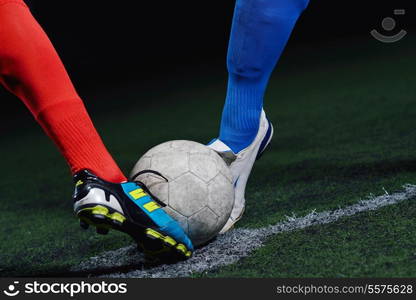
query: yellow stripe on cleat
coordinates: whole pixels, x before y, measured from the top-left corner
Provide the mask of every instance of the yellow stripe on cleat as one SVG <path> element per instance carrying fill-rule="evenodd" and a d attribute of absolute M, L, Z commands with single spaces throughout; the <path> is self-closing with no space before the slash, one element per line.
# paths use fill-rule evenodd
<path fill-rule="evenodd" d="M 109 214 L 109 210 L 105 207 L 101 206 L 97 206 L 92 209 L 92 214 L 101 215 L 107 216 Z"/>
<path fill-rule="evenodd" d="M 82 212 L 90 212 L 92 214 L 102 215 L 107 216 L 107 215 L 109 212 L 109 211 L 106 207 L 98 205 L 99 206 L 84 208 L 78 211 L 78 215 L 79 214 Z"/>
<path fill-rule="evenodd" d="M 147 228 L 145 232 L 149 237 L 154 238 L 161 240 L 170 246 L 175 246 L 177 243 L 174 239 L 169 236 L 166 236 L 150 228 Z"/>
<path fill-rule="evenodd" d="M 129 193 L 131 197 L 133 197 L 134 200 L 136 200 L 145 196 L 147 196 L 147 194 L 142 190 L 144 189 L 139 188 L 130 192 Z"/>
<path fill-rule="evenodd" d="M 186 247 L 182 244 L 178 244 L 176 247 L 176 249 L 183 253 L 187 258 L 191 257 L 192 253 L 191 251 L 188 251 Z"/>
<path fill-rule="evenodd" d="M 153 238 L 158 239 L 164 242 L 169 247 L 165 247 L 165 249 L 162 249 L 158 251 L 154 251 L 150 252 L 145 250 L 146 253 L 151 255 L 152 254 L 154 255 L 160 253 L 158 254 L 168 251 L 168 248 L 174 247 L 175 248 L 183 255 L 187 258 L 189 258 L 192 256 L 192 252 L 187 249 L 185 245 L 180 243 L 178 244 L 174 239 L 169 236 L 165 236 L 157 231 L 150 228 L 148 228 L 144 231 L 149 238 Z"/>
<path fill-rule="evenodd" d="M 164 236 L 158 232 L 150 228 L 149 228 L 145 230 L 146 235 L 147 235 L 154 238 L 163 240 L 164 238 Z"/>
<path fill-rule="evenodd" d="M 165 242 L 172 246 L 175 246 L 177 243 L 174 239 L 168 236 L 167 235 L 164 239 Z"/>
<path fill-rule="evenodd" d="M 122 214 L 118 212 L 110 213 L 108 208 L 105 207 L 100 205 L 97 205 L 97 206 L 85 208 L 81 209 L 78 213 L 78 215 L 83 212 L 88 212 L 91 214 L 96 215 L 100 215 L 104 216 L 109 219 L 117 221 L 123 224 L 126 219 L 126 217 L 122 215 Z M 89 224 L 93 224 L 88 218 L 84 217 L 81 217 L 83 221 L 87 220 Z"/>
<path fill-rule="evenodd" d="M 176 247 L 176 249 L 180 251 L 184 254 L 187 252 L 187 248 L 182 244 L 178 244 Z"/>
<path fill-rule="evenodd" d="M 151 201 L 147 203 L 142 206 L 149 212 L 152 212 L 157 209 L 161 207 L 161 206 L 156 203 L 157 202 Z"/>
<path fill-rule="evenodd" d="M 107 216 L 109 217 L 113 220 L 117 221 L 121 223 L 123 223 L 126 219 L 123 215 L 117 212 L 115 212 Z"/>

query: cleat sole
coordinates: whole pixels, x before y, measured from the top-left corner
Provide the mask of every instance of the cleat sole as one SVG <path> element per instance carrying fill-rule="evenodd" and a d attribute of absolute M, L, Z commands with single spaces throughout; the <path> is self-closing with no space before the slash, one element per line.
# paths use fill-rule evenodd
<path fill-rule="evenodd" d="M 80 221 L 80 227 L 85 230 L 87 230 L 89 226 L 89 224 L 81 220 Z"/>
<path fill-rule="evenodd" d="M 109 209 L 105 206 L 97 205 L 98 206 L 83 208 L 77 212 L 77 216 L 85 223 L 96 226 L 106 224 L 112 227 L 117 226 L 115 227 L 120 227 L 124 223 L 126 219 L 121 213 L 115 212 L 111 213 Z M 116 229 L 118 228 L 113 228 Z"/>
<path fill-rule="evenodd" d="M 110 229 L 102 227 L 98 227 L 97 226 L 96 231 L 98 234 L 104 235 L 108 234 L 109 230 Z"/>
<path fill-rule="evenodd" d="M 192 252 L 187 249 L 185 245 L 178 243 L 171 237 L 163 234 L 153 229 L 149 228 L 148 227 L 145 231 L 146 236 L 148 236 L 151 240 L 155 241 L 159 241 L 166 249 L 166 250 L 174 248 L 176 251 L 179 259 L 186 259 L 192 256 Z M 165 252 L 167 252 L 162 250 L 161 253 Z M 156 253 L 152 253 L 153 255 Z"/>
<path fill-rule="evenodd" d="M 169 236 L 161 234 L 161 233 L 153 229 L 149 228 L 148 227 L 145 231 L 146 234 L 150 239 L 155 240 L 159 240 L 163 242 L 166 246 L 171 247 L 175 246 L 177 243 L 174 239 Z"/>
<path fill-rule="evenodd" d="M 95 205 L 97 206 L 81 208 L 76 214 L 80 219 L 80 224 L 82 223 L 83 228 L 86 228 L 90 225 L 95 226 L 98 234 L 107 234 L 111 228 L 112 229 L 127 233 L 137 242 L 139 247 L 144 253 L 150 257 L 163 257 L 167 254 L 168 256 L 173 248 L 175 253 L 175 259 L 183 260 L 192 256 L 192 252 L 187 249 L 185 245 L 179 243 L 174 239 L 171 236 L 165 235 L 154 229 L 150 228 L 138 228 L 132 224 L 119 212 L 111 212 L 109 208 L 101 205 Z"/>
<path fill-rule="evenodd" d="M 190 250 L 189 252 L 185 245 L 181 244 L 179 244 L 176 246 L 176 250 L 177 250 L 187 257 L 187 258 L 191 257 L 192 253 Z"/>

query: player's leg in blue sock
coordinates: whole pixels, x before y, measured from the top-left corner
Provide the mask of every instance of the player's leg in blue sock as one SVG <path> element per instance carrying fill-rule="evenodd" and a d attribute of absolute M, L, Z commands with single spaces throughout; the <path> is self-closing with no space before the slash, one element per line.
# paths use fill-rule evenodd
<path fill-rule="evenodd" d="M 227 62 L 229 77 L 227 94 L 222 116 L 219 138 L 236 153 L 247 147 L 254 139 L 258 131 L 260 116 L 263 104 L 263 98 L 269 78 L 289 38 L 297 19 L 308 4 L 309 0 L 237 0 L 234 15 L 228 51 Z"/>

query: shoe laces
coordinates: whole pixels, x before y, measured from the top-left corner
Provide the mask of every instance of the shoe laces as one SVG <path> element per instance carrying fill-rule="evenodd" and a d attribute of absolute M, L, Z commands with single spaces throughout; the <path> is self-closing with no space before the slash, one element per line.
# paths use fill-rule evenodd
<path fill-rule="evenodd" d="M 150 173 L 158 176 L 165 180 L 167 182 L 169 182 L 169 180 L 159 172 L 158 172 L 154 170 L 146 169 L 138 172 L 131 177 L 131 180 L 137 184 L 149 195 L 150 195 L 153 200 L 163 207 L 166 207 L 167 205 L 152 193 L 146 185 L 141 181 L 135 179 L 137 178 L 141 175 Z"/>

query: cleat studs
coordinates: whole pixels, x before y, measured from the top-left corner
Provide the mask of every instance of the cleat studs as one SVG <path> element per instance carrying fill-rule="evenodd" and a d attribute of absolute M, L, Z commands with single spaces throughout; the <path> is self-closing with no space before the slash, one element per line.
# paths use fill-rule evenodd
<path fill-rule="evenodd" d="M 92 215 L 92 217 L 93 221 L 95 219 L 96 221 L 100 220 L 103 221 L 101 220 L 106 220 L 106 216 L 104 215 L 99 214 L 96 214 Z"/>
<path fill-rule="evenodd" d="M 175 246 L 177 243 L 174 239 L 168 236 L 167 235 L 164 239 L 164 242 L 169 246 Z"/>
<path fill-rule="evenodd" d="M 80 226 L 82 229 L 87 230 L 89 226 L 89 224 L 81 220 L 80 219 L 80 223 L 79 221 Z"/>
<path fill-rule="evenodd" d="M 97 234 L 105 235 L 109 233 L 109 229 L 105 228 L 97 227 L 96 230 Z"/>
<path fill-rule="evenodd" d="M 123 224 L 126 219 L 123 215 L 117 212 L 112 213 L 114 214 L 109 214 L 108 216 L 113 222 L 117 222 L 119 224 Z"/>
<path fill-rule="evenodd" d="M 109 210 L 106 207 L 102 206 L 97 206 L 92 209 L 92 214 L 97 215 L 101 215 L 105 217 L 106 216 L 109 214 Z"/>
<path fill-rule="evenodd" d="M 112 220 L 112 222 L 113 226 L 120 227 L 124 224 L 116 220 Z"/>
<path fill-rule="evenodd" d="M 156 231 L 152 229 L 148 228 L 145 232 L 148 237 L 152 239 L 157 239 L 162 240 L 164 239 L 163 235 Z"/>
<path fill-rule="evenodd" d="M 192 256 L 192 252 L 187 249 L 185 245 L 181 244 L 178 244 L 176 247 L 177 250 L 180 254 L 185 256 L 185 258 L 190 258 Z"/>
<path fill-rule="evenodd" d="M 187 248 L 182 244 L 178 244 L 176 247 L 176 249 L 184 254 L 188 253 L 187 252 Z"/>

